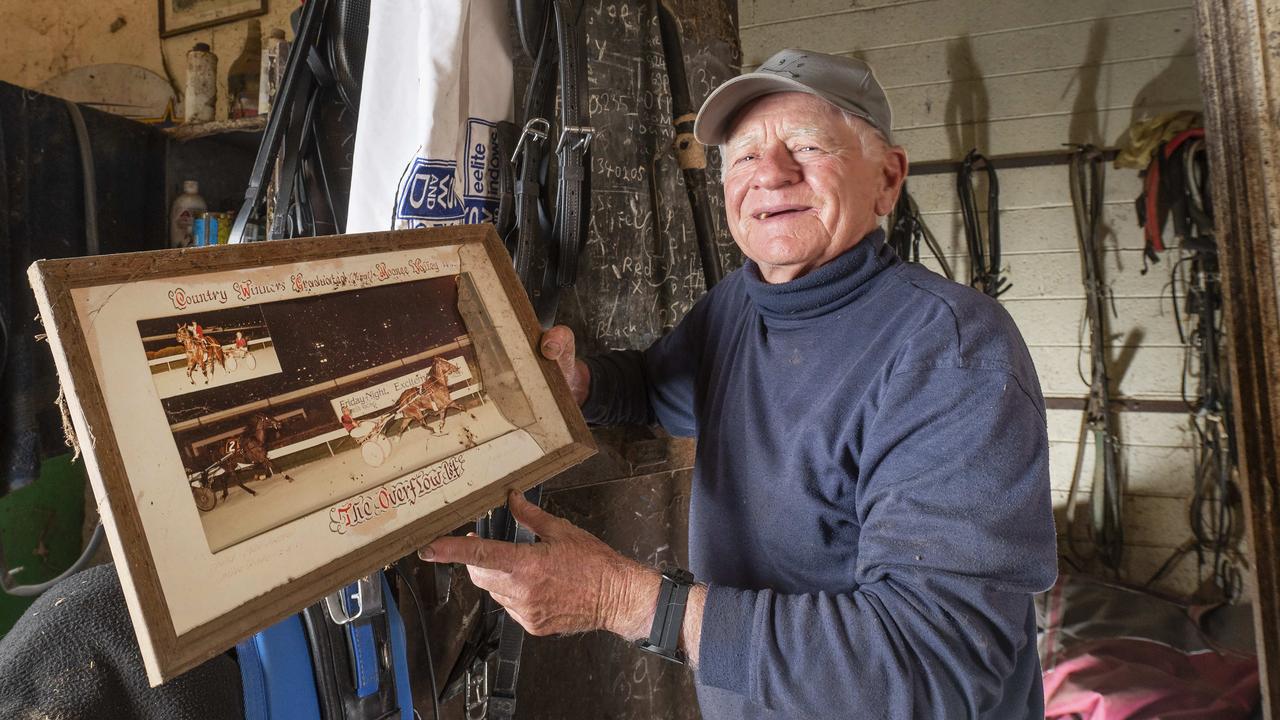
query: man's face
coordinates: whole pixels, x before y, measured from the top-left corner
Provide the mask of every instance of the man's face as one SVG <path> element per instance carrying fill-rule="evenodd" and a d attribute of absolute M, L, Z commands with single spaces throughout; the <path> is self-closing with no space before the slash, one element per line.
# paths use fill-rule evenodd
<path fill-rule="evenodd" d="M 735 118 L 724 147 L 726 213 L 731 233 L 743 253 L 758 264 L 763 279 L 773 284 L 792 280 L 839 256 L 875 228 L 879 217 L 891 211 L 906 172 L 906 153 L 896 146 L 882 151 L 863 147 L 858 134 L 838 109 L 821 99 L 803 92 L 769 94 L 748 104 Z"/>

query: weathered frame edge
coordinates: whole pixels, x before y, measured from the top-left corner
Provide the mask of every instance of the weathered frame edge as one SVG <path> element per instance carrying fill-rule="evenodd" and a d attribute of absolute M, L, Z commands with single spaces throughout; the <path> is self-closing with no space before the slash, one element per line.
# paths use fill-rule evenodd
<path fill-rule="evenodd" d="M 1239 449 L 1239 473 L 1251 563 L 1249 584 L 1253 591 L 1255 636 L 1265 718 L 1280 718 L 1280 674 L 1272 665 L 1280 662 L 1280 520 L 1276 506 L 1280 472 L 1280 339 L 1280 267 L 1275 263 L 1280 244 L 1275 229 L 1280 226 L 1280 111 L 1280 41 L 1280 0 L 1196 0 L 1197 57 L 1205 111 L 1213 193 L 1218 209 L 1217 240 L 1224 295 L 1224 311 L 1234 407 L 1232 422 Z"/>
<path fill-rule="evenodd" d="M 126 594 L 133 622 L 142 621 L 152 647 L 140 647 L 150 682 L 153 686 L 191 669 L 231 647 L 258 627 L 266 627 L 298 611 L 339 587 L 327 578 L 364 576 L 409 553 L 439 535 L 504 502 L 508 489 L 527 490 L 596 453 L 593 438 L 555 363 L 542 357 L 538 349 L 541 327 L 492 226 L 454 226 L 449 238 L 411 243 L 395 242 L 405 234 L 373 233 L 236 246 L 234 259 L 222 253 L 228 248 L 204 248 L 178 254 L 162 251 L 35 262 L 28 271 L 42 316 L 55 321 L 45 324 L 61 378 L 72 378 L 66 395 L 76 431 L 83 439 L 99 427 L 93 454 L 86 454 L 90 472 L 107 491 L 110 513 L 102 516 L 113 548 L 126 560 L 121 581 L 134 589 Z M 262 265 L 287 248 L 290 261 L 359 256 L 388 250 L 480 243 L 494 268 L 573 441 L 439 511 L 378 539 L 181 635 L 175 633 L 118 450 L 97 379 L 91 368 L 84 376 L 87 385 L 78 381 L 69 364 L 68 347 L 87 359 L 87 350 L 69 290 L 145 277 L 173 277 Z M 100 469 L 96 452 L 105 449 L 110 467 Z M 127 266 L 152 261 L 146 272 L 127 271 Z M 132 536 L 127 543 L 120 533 L 122 521 Z M 62 338 L 58 325 L 75 330 Z M 78 267 L 88 263 L 95 267 L 88 273 Z"/>

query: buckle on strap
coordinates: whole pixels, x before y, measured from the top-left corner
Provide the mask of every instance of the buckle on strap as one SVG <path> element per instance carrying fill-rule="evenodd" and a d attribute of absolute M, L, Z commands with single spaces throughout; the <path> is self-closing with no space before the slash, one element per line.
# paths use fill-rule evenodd
<path fill-rule="evenodd" d="M 566 138 L 571 134 L 577 135 L 578 139 L 570 149 L 575 150 L 580 148 L 584 149 L 590 145 L 595 133 L 595 128 L 592 126 L 576 126 L 568 125 L 563 127 L 555 150 L 555 154 L 560 154 L 565 144 Z"/>
<path fill-rule="evenodd" d="M 511 158 L 511 163 L 516 164 L 527 139 L 531 137 L 538 142 L 544 141 L 548 138 L 550 131 L 550 124 L 548 120 L 539 117 L 535 117 L 526 122 L 522 130 Z"/>
<path fill-rule="evenodd" d="M 362 618 L 377 616 L 384 611 L 381 583 L 368 575 L 324 598 L 325 608 L 331 620 L 335 625 L 342 626 Z M 348 606 L 355 603 L 355 612 L 351 613 Z M 354 591 L 349 592 L 353 584 Z"/>
<path fill-rule="evenodd" d="M 491 698 L 488 662 L 478 660 L 466 671 L 464 708 L 466 720 L 485 720 L 488 713 L 488 706 Z"/>

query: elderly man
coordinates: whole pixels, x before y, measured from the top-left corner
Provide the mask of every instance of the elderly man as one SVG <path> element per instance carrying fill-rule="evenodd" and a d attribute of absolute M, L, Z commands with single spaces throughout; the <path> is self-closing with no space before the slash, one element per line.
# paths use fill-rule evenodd
<path fill-rule="evenodd" d="M 534 635 L 606 629 L 630 640 L 645 638 L 695 667 L 703 718 L 1021 718 L 1044 717 L 1032 594 L 1050 587 L 1057 573 L 1044 407 L 1031 359 L 1011 319 L 991 298 L 896 258 L 877 225 L 894 205 L 907 172 L 906 151 L 891 144 L 889 103 L 869 67 L 857 60 L 789 49 L 715 90 L 699 112 L 696 136 L 721 148 L 728 226 L 748 262 L 705 296 L 672 332 L 647 349 L 574 360 L 572 333 L 559 326 L 543 335 L 542 353 L 558 362 L 590 422 L 660 423 L 673 434 L 698 438 L 690 517 L 690 566 L 698 582 L 627 560 L 587 533 L 511 495 L 513 514 L 542 538 L 536 545 L 517 546 L 470 538 L 443 538 L 422 550 L 424 560 L 468 563 L 470 575 Z"/>

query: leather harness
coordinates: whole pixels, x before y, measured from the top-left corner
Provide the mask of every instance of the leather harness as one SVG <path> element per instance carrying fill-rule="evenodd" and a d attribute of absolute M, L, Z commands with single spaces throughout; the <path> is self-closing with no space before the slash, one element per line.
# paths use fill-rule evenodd
<path fill-rule="evenodd" d="M 991 297 L 996 298 L 1009 289 L 1006 278 L 1001 276 L 1000 257 L 1001 244 L 998 219 L 999 213 L 999 186 L 995 168 L 991 161 L 973 148 L 966 156 L 957 175 L 957 184 L 970 262 L 970 284 Z M 973 184 L 974 170 L 985 170 L 988 181 L 988 201 L 986 211 L 987 226 L 985 234 L 982 229 Z"/>
<path fill-rule="evenodd" d="M 905 180 L 889 222 L 888 243 L 902 260 L 920 263 L 920 244 L 924 243 L 938 263 L 943 274 L 949 279 L 955 280 L 952 269 L 938 241 L 924 220 L 915 200 L 908 190 Z"/>
<path fill-rule="evenodd" d="M 1193 538 L 1176 549 L 1147 582 L 1148 586 L 1167 574 L 1184 554 L 1195 551 L 1201 576 L 1207 568 L 1223 597 L 1230 601 L 1242 592 L 1241 562 L 1236 550 L 1242 526 L 1240 492 L 1235 479 L 1237 452 L 1232 431 L 1232 397 L 1222 355 L 1225 333 L 1223 326 L 1223 298 L 1204 128 L 1194 127 L 1181 132 L 1156 149 L 1143 176 L 1143 193 L 1136 201 L 1139 225 L 1143 228 L 1145 243 L 1144 261 L 1158 262 L 1160 253 L 1173 248 L 1180 257 L 1171 265 L 1169 285 L 1178 337 L 1186 349 L 1181 392 L 1199 445 L 1193 494 L 1188 513 Z M 1165 242 L 1165 228 L 1172 225 L 1173 242 Z"/>
<path fill-rule="evenodd" d="M 503 231 L 518 274 L 545 330 L 553 324 L 560 291 L 575 284 L 579 256 L 586 241 L 589 216 L 590 178 L 590 146 L 594 133 L 587 114 L 587 80 L 584 32 L 579 25 L 583 6 L 581 0 L 520 0 L 515 3 L 517 24 L 523 47 L 534 63 L 523 107 L 522 123 L 512 151 L 510 180 L 500 184 L 500 198 L 513 204 L 513 213 L 499 208 L 499 231 Z M 553 186 L 549 162 L 551 154 L 557 159 Z M 552 123 L 551 114 L 558 105 L 558 123 Z M 499 132 L 510 139 L 509 127 Z M 513 186 L 510 193 L 504 192 L 505 186 Z"/>
<path fill-rule="evenodd" d="M 1196 250 L 1213 250 L 1212 208 L 1194 176 L 1207 176 L 1207 159 L 1203 150 L 1204 128 L 1191 128 L 1179 134 L 1158 148 L 1143 176 L 1143 192 L 1135 203 L 1140 225 L 1144 231 L 1146 261 L 1159 262 L 1158 254 L 1166 249 L 1163 236 L 1166 223 L 1172 222 L 1175 240 Z"/>
<path fill-rule="evenodd" d="M 544 330 L 554 324 L 560 292 L 576 283 L 579 257 L 587 239 L 590 204 L 590 147 L 594 132 L 587 112 L 588 86 L 582 0 L 515 0 L 515 20 L 522 47 L 533 64 L 519 125 L 499 123 L 497 140 L 504 156 L 510 148 L 510 165 L 501 169 L 499 177 L 499 206 L 495 223 Z M 464 689 L 467 718 L 509 720 L 515 715 L 517 687 L 524 631 L 487 593 L 482 597 L 481 616 L 495 621 L 476 623 L 441 695 L 444 700 Z M 479 537 L 533 544 L 535 535 L 514 521 L 505 506 L 492 511 L 476 523 Z M 528 501 L 540 505 L 541 487 L 526 491 Z M 551 156 L 555 158 L 554 177 L 551 172 Z"/>
<path fill-rule="evenodd" d="M 1068 543 L 1074 554 L 1086 559 L 1074 546 L 1075 501 L 1089 437 L 1092 434 L 1095 458 L 1091 490 L 1092 536 L 1097 558 L 1108 568 L 1119 570 L 1123 551 L 1123 500 L 1115 423 L 1111 402 L 1106 350 L 1109 333 L 1106 310 L 1107 290 L 1102 278 L 1103 237 L 1102 220 L 1105 168 L 1102 153 L 1091 145 L 1078 146 L 1070 162 L 1070 184 L 1086 294 L 1086 318 L 1089 326 L 1091 369 L 1089 380 L 1090 391 L 1082 421 L 1076 459 L 1067 505 Z"/>

